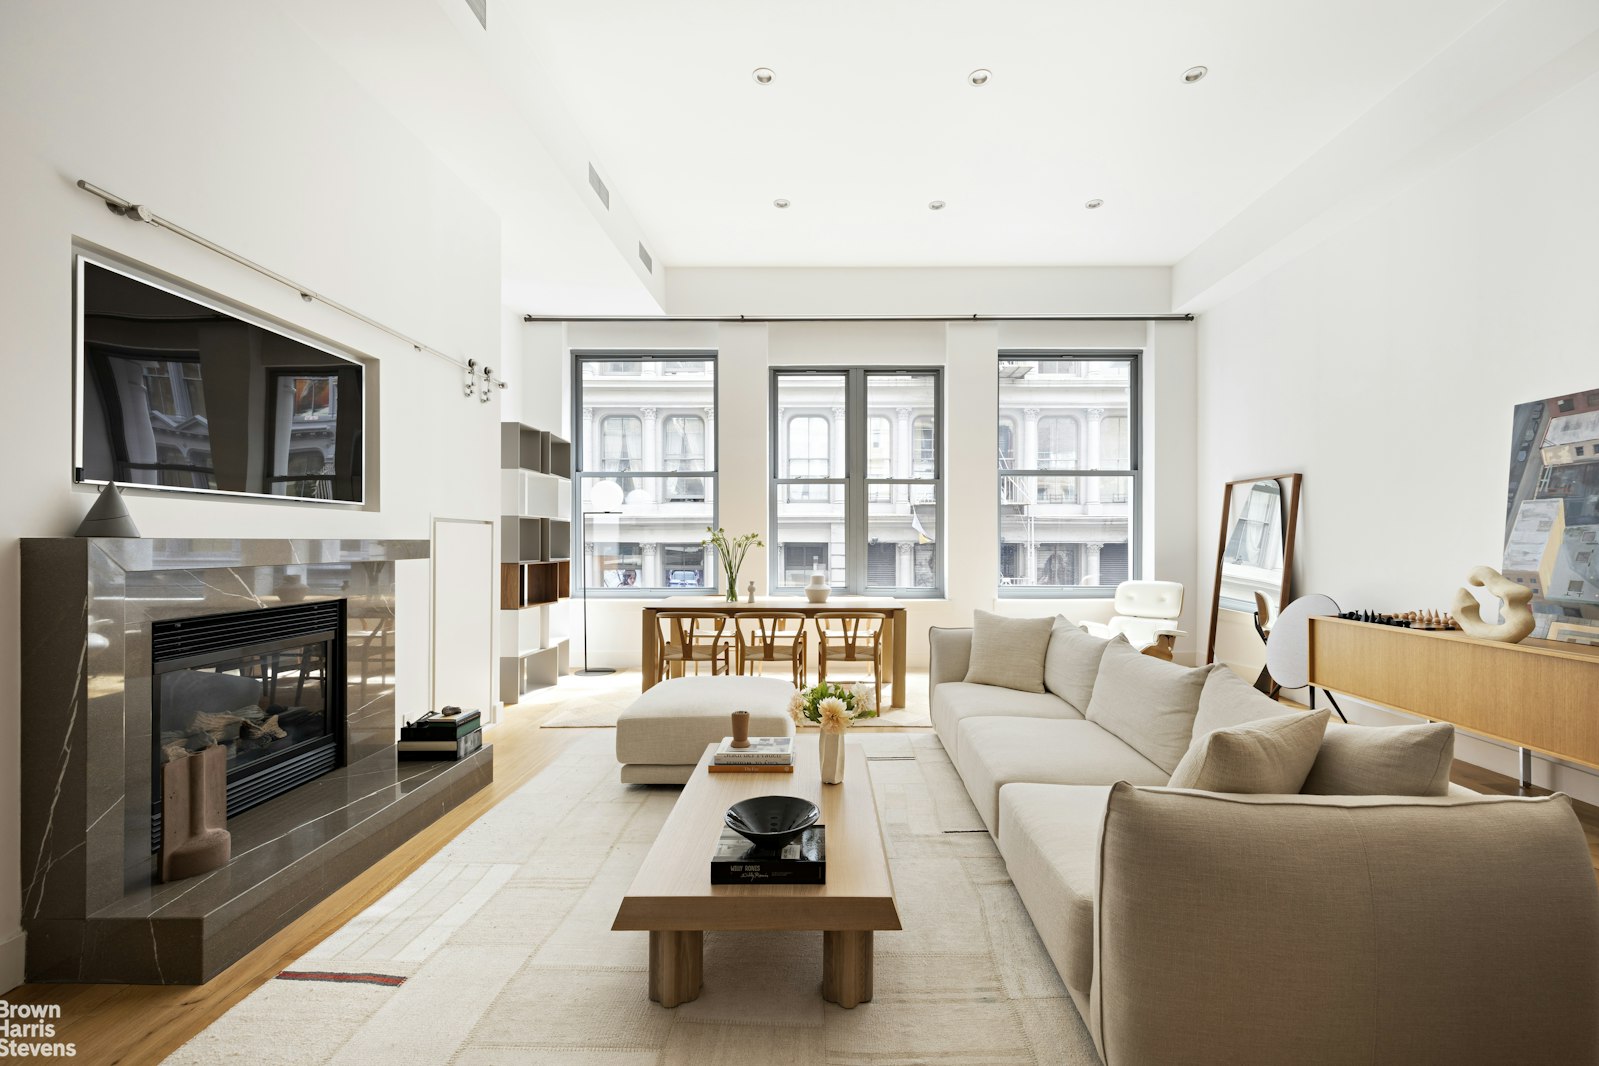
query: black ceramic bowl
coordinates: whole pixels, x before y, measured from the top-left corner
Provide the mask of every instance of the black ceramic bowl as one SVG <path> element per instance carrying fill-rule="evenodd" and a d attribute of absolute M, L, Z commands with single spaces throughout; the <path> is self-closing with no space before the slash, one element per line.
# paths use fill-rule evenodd
<path fill-rule="evenodd" d="M 751 798 L 735 804 L 728 809 L 725 816 L 725 824 L 761 849 L 779 850 L 798 837 L 817 822 L 820 812 L 814 803 L 798 797 L 774 795 Z"/>

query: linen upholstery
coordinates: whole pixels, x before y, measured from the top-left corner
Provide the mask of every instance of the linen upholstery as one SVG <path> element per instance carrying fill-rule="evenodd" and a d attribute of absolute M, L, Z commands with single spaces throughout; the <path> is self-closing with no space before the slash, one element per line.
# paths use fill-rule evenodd
<path fill-rule="evenodd" d="M 1212 731 L 1196 738 L 1170 778 L 1169 787 L 1227 793 L 1298 794 L 1320 750 L 1329 712 L 1324 710 L 1288 716 L 1275 716 L 1260 721 Z"/>
<path fill-rule="evenodd" d="M 1095 979 L 1089 1025 L 1106 1066 L 1182 1063 L 1186 1066 L 1334 1066 L 1485 1066 L 1502 1063 L 1595 1063 L 1599 1057 L 1599 892 L 1581 829 L 1565 796 L 1532 799 L 1232 796 L 1113 785 L 1100 838 L 1096 899 Z"/>
<path fill-rule="evenodd" d="M 952 762 L 959 768 L 960 758 L 958 726 L 966 718 L 989 716 L 1044 718 L 1051 719 L 1081 719 L 1082 715 L 1061 699 L 1048 693 L 1032 693 L 962 682 L 952 682 L 937 686 L 933 691 L 930 712 L 933 725 L 941 739 Z"/>
<path fill-rule="evenodd" d="M 963 681 L 969 669 L 973 631 L 969 628 L 929 627 L 929 679 L 930 695 L 940 684 Z"/>
<path fill-rule="evenodd" d="M 1189 748 L 1201 694 L 1212 667 L 1189 668 L 1143 655 L 1127 644 L 1119 641 L 1107 644 L 1086 713 L 1087 719 L 1118 737 L 1167 773 L 1168 778 Z"/>
<path fill-rule="evenodd" d="M 1227 667 L 1218 664 L 1205 679 L 1194 721 L 1193 735 L 1196 739 L 1214 730 L 1256 722 L 1268 718 L 1299 713 L 1263 694 Z"/>
<path fill-rule="evenodd" d="M 795 727 L 787 708 L 795 689 L 791 682 L 773 677 L 724 675 L 674 678 L 662 681 L 641 694 L 618 718 L 615 739 L 617 760 L 625 766 L 694 766 L 708 745 L 731 735 L 731 711 L 749 710 L 751 736 L 791 736 Z"/>
<path fill-rule="evenodd" d="M 965 719 L 958 728 L 962 761 L 958 768 L 972 800 L 990 833 L 997 836 L 1000 830 L 999 795 L 1002 788 L 1011 783 L 1078 785 L 1103 785 L 1122 780 L 1151 785 L 1164 785 L 1170 776 L 1129 745 L 1087 720 L 980 717 Z"/>
<path fill-rule="evenodd" d="M 1060 698 L 1078 712 L 1085 711 L 1090 701 L 1104 651 L 1109 641 L 1086 633 L 1079 626 L 1062 616 L 1058 616 L 1054 623 L 1047 648 L 1044 670 L 1044 684 L 1047 691 Z"/>
<path fill-rule="evenodd" d="M 1074 999 L 1085 1007 L 1092 989 L 1094 900 L 1098 835 L 1111 787 L 1014 783 L 1001 788 L 998 846 L 1011 878 L 1046 949 Z"/>
<path fill-rule="evenodd" d="M 975 612 L 970 665 L 964 681 L 1038 693 L 1044 692 L 1044 664 L 1053 624 L 1051 618 L 1012 618 L 979 610 Z"/>
<path fill-rule="evenodd" d="M 1358 795 L 1437 796 L 1448 794 L 1454 746 L 1454 727 L 1444 722 L 1409 726 L 1373 727 L 1336 724 L 1329 726 L 1317 756 L 1300 791 L 1308 794 Z"/>
<path fill-rule="evenodd" d="M 697 764 L 625 764 L 620 767 L 619 780 L 624 784 L 659 785 L 685 785 L 692 777 Z"/>

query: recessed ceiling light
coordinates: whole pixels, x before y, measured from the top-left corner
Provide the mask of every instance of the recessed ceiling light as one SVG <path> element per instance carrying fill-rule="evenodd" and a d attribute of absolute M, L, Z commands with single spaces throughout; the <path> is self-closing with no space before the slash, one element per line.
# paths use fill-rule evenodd
<path fill-rule="evenodd" d="M 762 85 L 770 84 L 773 80 L 775 76 L 773 71 L 769 68 L 763 67 L 758 67 L 752 73 L 753 80 Z"/>
<path fill-rule="evenodd" d="M 982 86 L 986 84 L 992 76 L 991 71 L 985 68 L 979 68 L 971 72 L 968 76 L 969 82 L 974 86 Z"/>
<path fill-rule="evenodd" d="M 1084 206 L 1088 209 L 1098 209 L 1103 205 L 1104 201 L 1098 198 L 1094 198 L 1087 201 Z"/>
<path fill-rule="evenodd" d="M 944 201 L 940 200 L 934 200 L 928 203 L 928 209 L 935 211 L 939 211 L 944 209 L 946 205 Z"/>
<path fill-rule="evenodd" d="M 1195 83 L 1203 79 L 1208 74 L 1208 68 L 1202 65 L 1192 67 L 1185 71 L 1183 75 L 1183 80 L 1187 83 Z"/>
<path fill-rule="evenodd" d="M 773 201 L 773 206 L 779 209 L 787 209 L 790 205 L 790 201 L 785 198 L 778 198 Z"/>

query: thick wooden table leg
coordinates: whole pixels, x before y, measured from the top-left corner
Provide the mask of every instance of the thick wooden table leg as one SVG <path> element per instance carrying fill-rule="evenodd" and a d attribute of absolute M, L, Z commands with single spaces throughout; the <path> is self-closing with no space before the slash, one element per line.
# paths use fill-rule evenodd
<path fill-rule="evenodd" d="M 703 933 L 699 931 L 683 931 L 667 930 L 649 932 L 649 999 L 669 1008 L 697 999 L 701 991 L 703 964 Z"/>
<path fill-rule="evenodd" d="M 902 609 L 892 612 L 892 644 L 894 659 L 892 675 L 893 679 L 892 706 L 902 708 L 906 706 L 907 695 L 905 691 L 907 666 L 906 659 L 907 627 L 906 611 Z"/>
<path fill-rule="evenodd" d="M 846 1008 L 852 1008 L 863 1002 L 871 1001 L 873 993 L 873 932 L 869 931 L 823 931 L 823 998 Z"/>
<path fill-rule="evenodd" d="M 641 670 L 642 676 L 641 691 L 646 691 L 657 683 L 660 671 L 659 644 L 655 612 L 648 608 L 641 610 L 642 623 L 641 646 Z"/>

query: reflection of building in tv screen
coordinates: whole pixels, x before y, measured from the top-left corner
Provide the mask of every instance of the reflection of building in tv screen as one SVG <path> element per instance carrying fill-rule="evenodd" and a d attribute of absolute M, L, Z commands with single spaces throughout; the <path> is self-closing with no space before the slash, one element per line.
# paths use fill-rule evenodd
<path fill-rule="evenodd" d="M 79 374 L 83 396 L 79 480 L 348 502 L 362 502 L 363 382 L 361 365 L 312 345 L 84 259 L 79 292 L 81 359 Z"/>

